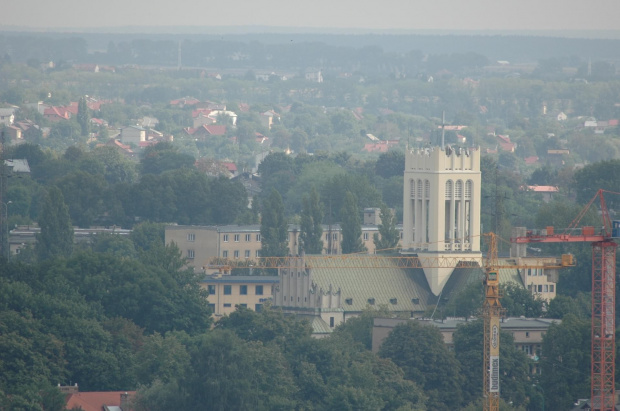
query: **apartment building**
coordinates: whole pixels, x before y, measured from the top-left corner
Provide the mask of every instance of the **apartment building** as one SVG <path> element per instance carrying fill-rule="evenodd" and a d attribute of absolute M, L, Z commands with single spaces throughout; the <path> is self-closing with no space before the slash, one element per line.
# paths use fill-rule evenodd
<path fill-rule="evenodd" d="M 260 225 L 195 226 L 169 225 L 165 227 L 165 244 L 175 243 L 181 251 L 183 256 L 187 258 L 189 266 L 201 268 L 207 265 L 215 258 L 242 259 L 251 260 L 260 256 L 261 242 Z M 323 225 L 323 241 L 324 249 L 323 254 L 341 254 L 342 233 L 339 224 Z M 367 249 L 369 254 L 375 254 L 375 249 L 373 238 L 374 234 L 379 232 L 376 224 L 363 224 L 362 229 L 362 240 Z M 288 230 L 288 246 L 290 254 L 295 255 L 299 254 L 299 241 L 300 229 L 298 225 L 290 224 Z"/>
<path fill-rule="evenodd" d="M 262 310 L 264 304 L 272 299 L 273 288 L 279 281 L 278 276 L 234 276 L 228 275 L 217 274 L 206 276 L 201 283 L 201 287 L 208 291 L 208 295 L 207 300 L 215 318 L 230 314 L 235 311 L 237 306 L 244 307 L 258 312 Z"/>
<path fill-rule="evenodd" d="M 537 373 L 538 369 L 537 365 L 542 347 L 542 343 L 544 335 L 552 324 L 561 322 L 561 320 L 540 318 L 503 318 L 500 324 L 500 328 L 513 336 L 515 346 L 524 352 L 532 361 L 530 372 Z M 461 318 L 449 318 L 445 320 L 415 319 L 381 318 L 375 318 L 374 321 L 372 335 L 372 350 L 376 353 L 385 339 L 392 330 L 396 326 L 407 321 L 418 321 L 425 324 L 437 327 L 443 336 L 444 342 L 449 348 L 453 349 L 454 344 L 453 339 L 453 335 L 459 324 L 464 324 L 473 320 Z"/>

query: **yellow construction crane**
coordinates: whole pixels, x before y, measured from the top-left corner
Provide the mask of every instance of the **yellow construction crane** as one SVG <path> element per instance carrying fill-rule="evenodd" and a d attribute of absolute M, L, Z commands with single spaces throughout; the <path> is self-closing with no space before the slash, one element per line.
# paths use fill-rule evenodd
<path fill-rule="evenodd" d="M 483 396 L 483 411 L 499 411 L 500 387 L 500 321 L 504 311 L 500 303 L 501 294 L 499 286 L 499 269 L 506 266 L 499 263 L 497 248 L 498 237 L 493 233 L 484 234 L 488 246 L 487 255 L 484 266 L 485 271 L 484 284 L 484 297 L 483 310 L 484 332 Z M 547 263 L 542 268 L 557 269 L 568 267 L 576 265 L 572 254 L 565 254 L 555 262 Z M 529 259 L 527 264 L 518 263 L 508 268 L 523 269 L 541 268 L 535 260 Z"/>
<path fill-rule="evenodd" d="M 499 360 L 500 338 L 500 320 L 503 313 L 503 309 L 500 302 L 500 298 L 497 247 L 497 239 L 495 235 L 491 233 L 486 237 L 488 246 L 487 255 L 485 266 L 483 315 L 484 327 L 484 339 L 483 388 L 483 411 L 499 411 L 500 385 Z"/>
<path fill-rule="evenodd" d="M 559 258 L 540 257 L 528 258 L 526 264 L 517 259 L 513 262 L 505 259 L 500 263 L 497 252 L 497 236 L 493 233 L 484 234 L 488 245 L 487 255 L 484 260 L 480 257 L 459 257 L 441 256 L 437 257 L 393 256 L 355 254 L 341 255 L 304 255 L 304 264 L 308 269 L 337 267 L 354 269 L 359 268 L 400 268 L 404 269 L 427 268 L 464 268 L 483 267 L 485 272 L 483 313 L 484 325 L 484 370 L 483 387 L 484 411 L 499 411 L 500 388 L 499 376 L 500 321 L 503 311 L 500 301 L 501 295 L 499 287 L 499 269 L 557 269 L 574 266 L 573 255 L 566 254 Z M 253 260 L 233 260 L 222 258 L 214 258 L 204 268 L 216 269 L 222 272 L 229 272 L 233 268 L 263 268 L 268 269 L 291 268 L 290 257 L 259 257 Z"/>

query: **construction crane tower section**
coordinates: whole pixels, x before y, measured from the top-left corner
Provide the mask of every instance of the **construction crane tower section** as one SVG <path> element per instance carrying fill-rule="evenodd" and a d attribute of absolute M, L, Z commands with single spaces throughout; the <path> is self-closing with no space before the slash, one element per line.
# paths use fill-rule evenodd
<path fill-rule="evenodd" d="M 484 411 L 499 411 L 500 386 L 500 359 L 499 355 L 500 341 L 500 320 L 503 310 L 500 301 L 499 276 L 498 271 L 497 238 L 494 233 L 487 233 L 485 237 L 488 247 L 487 256 L 485 260 L 485 271 L 484 284 L 485 298 L 483 308 L 484 336 L 483 392 L 483 407 Z"/>
<path fill-rule="evenodd" d="M 592 289 L 591 360 L 591 406 L 593 411 L 613 411 L 615 403 L 615 276 L 616 252 L 617 244 L 612 240 L 619 237 L 620 231 L 620 221 L 611 221 L 603 194 L 606 190 L 599 190 L 596 194 L 573 221 L 570 226 L 561 233 L 556 233 L 552 226 L 538 232 L 531 230 L 526 230 L 526 235 L 514 238 L 510 241 L 517 244 L 541 243 L 589 242 L 592 246 Z M 580 221 L 587 212 L 596 199 L 600 199 L 600 215 L 602 219 L 602 230 L 598 233 L 593 226 L 578 227 Z"/>

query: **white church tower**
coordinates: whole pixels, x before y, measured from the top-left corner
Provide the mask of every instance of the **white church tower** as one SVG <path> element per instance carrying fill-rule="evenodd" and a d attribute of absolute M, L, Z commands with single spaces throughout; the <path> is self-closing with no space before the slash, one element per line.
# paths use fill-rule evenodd
<path fill-rule="evenodd" d="M 478 149 L 458 149 L 436 147 L 424 149 L 408 149 L 406 153 L 404 179 L 403 228 L 402 254 L 416 254 L 420 257 L 481 257 L 480 248 L 480 210 L 481 188 L 480 153 Z M 455 267 L 445 268 L 424 268 L 425 274 L 431 290 L 435 295 L 439 295 Z"/>

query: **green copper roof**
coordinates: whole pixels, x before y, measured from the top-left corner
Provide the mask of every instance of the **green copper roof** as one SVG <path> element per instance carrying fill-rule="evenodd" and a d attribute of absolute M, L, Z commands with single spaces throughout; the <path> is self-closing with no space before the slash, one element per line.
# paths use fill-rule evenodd
<path fill-rule="evenodd" d="M 386 306 L 390 311 L 411 312 L 422 312 L 426 310 L 428 304 L 432 304 L 433 298 L 422 270 L 407 270 L 396 267 L 393 263 L 386 259 L 378 263 L 364 262 L 365 258 L 371 259 L 382 258 L 375 256 L 368 256 L 364 258 L 357 258 L 353 260 L 341 260 L 337 259 L 329 260 L 329 268 L 312 268 L 312 281 L 325 290 L 329 289 L 330 284 L 336 290 L 340 289 L 342 293 L 341 297 L 342 307 L 345 311 L 360 312 L 369 305 L 375 307 Z M 387 267 L 389 268 L 368 268 L 373 265 Z M 352 268 L 352 263 L 358 266 Z"/>
<path fill-rule="evenodd" d="M 520 287 L 525 287 L 522 280 L 518 269 L 514 268 L 508 268 L 510 269 L 503 268 L 505 269 L 499 269 L 499 278 L 500 284 L 505 285 L 512 283 Z M 510 264 L 510 261 L 499 259 L 499 264 Z"/>
<path fill-rule="evenodd" d="M 329 334 L 334 330 L 319 316 L 313 316 L 312 319 L 311 323 L 312 329 L 312 333 L 313 335 L 322 334 Z"/>

